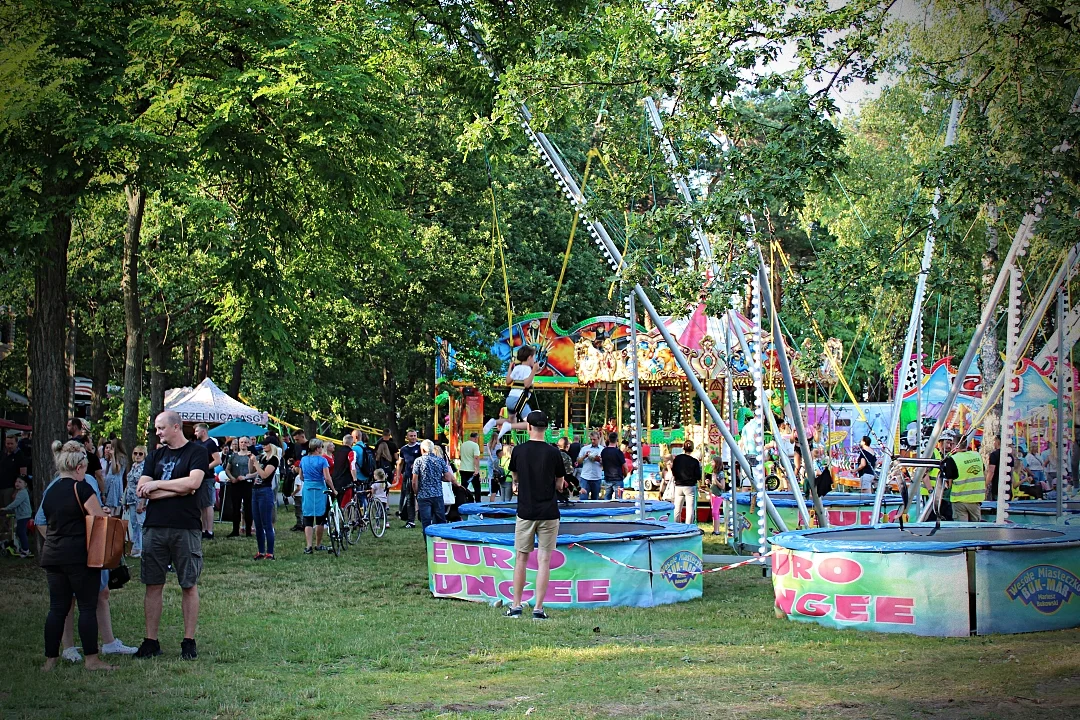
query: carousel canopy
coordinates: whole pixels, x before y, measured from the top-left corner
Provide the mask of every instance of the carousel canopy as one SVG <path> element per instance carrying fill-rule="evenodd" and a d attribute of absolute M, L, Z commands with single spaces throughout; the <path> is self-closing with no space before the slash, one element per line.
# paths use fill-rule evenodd
<path fill-rule="evenodd" d="M 228 395 L 214 384 L 211 379 L 207 378 L 194 388 L 180 388 L 167 391 L 165 399 L 165 409 L 177 412 L 184 422 L 223 423 L 234 420 L 238 420 L 263 426 L 267 424 L 267 414 L 244 404 Z"/>
<path fill-rule="evenodd" d="M 665 320 L 664 324 L 681 346 L 693 350 L 701 350 L 701 340 L 707 336 L 711 337 L 717 348 L 725 348 L 725 337 L 730 336 L 731 348 L 736 351 L 740 348 L 739 341 L 726 317 L 711 317 L 706 313 L 704 303 L 699 303 L 689 316 L 678 318 L 670 317 Z M 753 327 L 747 317 L 735 312 L 735 331 L 748 336 Z"/>

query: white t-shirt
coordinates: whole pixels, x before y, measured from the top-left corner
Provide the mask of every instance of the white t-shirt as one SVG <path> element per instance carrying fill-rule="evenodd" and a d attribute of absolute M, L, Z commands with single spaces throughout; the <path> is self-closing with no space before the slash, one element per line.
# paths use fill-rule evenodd
<path fill-rule="evenodd" d="M 512 382 L 517 383 L 521 383 L 528 379 L 532 374 L 532 369 L 530 366 L 523 364 L 518 364 L 511 369 L 509 376 Z"/>

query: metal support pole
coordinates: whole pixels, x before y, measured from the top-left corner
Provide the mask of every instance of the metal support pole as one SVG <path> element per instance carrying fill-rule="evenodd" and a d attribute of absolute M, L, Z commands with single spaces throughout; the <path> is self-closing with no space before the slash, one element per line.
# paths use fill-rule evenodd
<path fill-rule="evenodd" d="M 1063 508 L 1063 482 L 1065 466 L 1064 460 L 1065 450 L 1064 406 L 1065 392 L 1065 333 L 1064 329 L 1065 311 L 1065 287 L 1061 287 L 1058 292 L 1057 313 L 1058 344 L 1057 357 L 1057 472 L 1056 493 L 1056 516 L 1059 522 L 1062 518 Z"/>
<path fill-rule="evenodd" d="M 630 324 L 631 346 L 629 354 L 632 384 L 632 392 L 631 405 L 635 436 L 634 443 L 634 450 L 637 479 L 639 519 L 645 520 L 645 498 L 643 460 L 641 453 L 641 432 L 639 368 L 637 359 L 638 355 L 638 347 L 635 298 L 632 292 L 627 299 Z"/>
<path fill-rule="evenodd" d="M 941 407 L 931 435 L 919 457 L 929 458 L 944 429 L 945 424 L 979 348 L 987 326 L 991 322 L 997 305 L 1003 293 L 1016 258 L 1025 251 L 1036 223 L 1041 219 L 1043 212 L 1043 203 L 1049 198 L 1045 197 L 1039 199 L 1031 212 L 1026 215 L 1018 228 L 989 296 L 986 301 L 979 322 L 974 331 L 965 355 L 957 367 L 956 375 L 949 393 Z M 915 471 L 915 487 L 921 487 L 922 468 Z M 924 520 L 932 505 L 928 504 L 923 510 L 920 520 Z"/>
<path fill-rule="evenodd" d="M 568 172 L 561 157 L 543 133 L 534 131 L 529 123 L 531 115 L 525 105 L 519 106 L 522 127 L 528 137 L 534 142 L 571 203 L 577 208 L 584 222 L 584 226 L 591 235 L 612 268 L 616 270 L 623 265 L 621 252 L 611 238 L 602 222 L 592 217 L 586 205 L 586 200 L 573 176 Z M 751 467 L 702 385 L 695 375 L 693 368 L 666 326 L 651 300 L 640 285 L 635 285 L 634 291 L 643 308 L 659 331 L 667 344 L 676 362 L 685 375 L 689 384 L 704 404 L 707 411 L 731 449 L 733 455 L 747 474 L 751 475 Z M 786 523 L 766 496 L 766 508 L 774 522 L 781 531 L 787 531 Z"/>
<path fill-rule="evenodd" d="M 663 124 L 657 106 L 651 96 L 645 96 L 644 103 L 648 117 L 658 138 L 666 160 L 672 172 L 672 179 L 680 195 L 688 205 L 693 203 L 693 199 L 684 177 L 677 175 L 678 161 L 674 148 L 669 140 L 663 133 Z M 710 242 L 706 233 L 702 231 L 699 225 L 695 223 L 691 231 L 701 251 L 703 259 L 716 273 L 716 269 Z"/>
<path fill-rule="evenodd" d="M 786 353 L 786 344 L 783 338 L 777 309 L 773 305 L 772 294 L 760 248 L 757 248 L 759 258 L 758 275 L 763 286 L 766 307 L 771 316 L 773 342 L 788 398 L 788 405 L 792 415 L 803 456 L 804 467 L 812 467 L 812 457 L 790 366 Z M 828 521 L 814 483 L 809 482 L 810 492 L 819 526 L 823 528 L 828 527 Z M 798 479 L 792 475 L 791 487 L 802 514 L 806 514 L 805 501 Z M 806 517 L 807 527 L 810 527 L 809 518 Z"/>
<path fill-rule="evenodd" d="M 798 486 L 798 481 L 794 474 L 793 470 L 788 467 L 785 454 L 779 453 L 783 458 L 784 469 L 792 480 L 792 490 L 797 500 L 799 516 L 805 528 L 813 527 L 801 490 Z M 779 437 L 779 432 L 772 414 L 771 409 L 767 408 L 764 414 L 768 417 L 774 437 Z M 747 343 L 741 332 L 737 334 L 744 357 L 750 358 L 750 351 Z M 759 382 L 756 388 L 757 392 L 763 392 Z M 825 513 L 816 510 L 819 518 Z"/>
<path fill-rule="evenodd" d="M 1005 393 L 1002 406 L 1001 427 L 1001 460 L 998 470 L 998 488 L 995 523 L 1004 525 L 1008 516 L 1008 494 L 1011 489 L 1011 469 L 1020 459 L 1014 451 L 1015 426 L 1011 419 L 1013 394 L 1012 387 L 1019 359 L 1018 355 L 1023 349 L 1018 343 L 1019 319 L 1022 281 L 1019 267 L 1014 264 L 1011 269 L 1009 300 L 1006 331 L 1006 350 L 1003 371 L 1005 378 Z"/>
<path fill-rule="evenodd" d="M 964 358 L 960 365 L 950 392 L 940 410 L 939 416 L 925 450 L 920 457 L 930 457 L 944 427 L 944 422 L 954 403 L 983 337 L 986 327 L 1003 292 L 1008 269 L 1012 267 L 1016 257 L 1025 251 L 1034 227 L 1042 216 L 1045 204 L 1050 201 L 1052 190 L 1048 188 L 1046 192 L 1035 198 L 1032 210 L 1022 220 L 989 297 L 984 306 L 983 313 Z M 1080 87 L 1075 94 L 1068 112 L 1073 115 L 1080 111 Z M 1072 148 L 1072 142 L 1067 137 L 1056 147 L 1051 150 L 1055 153 L 1066 152 Z M 916 486 L 921 480 L 921 472 L 916 470 Z M 924 508 L 923 515 L 927 514 Z"/>
<path fill-rule="evenodd" d="M 1051 280 L 1035 308 L 1031 313 L 1017 343 L 1020 348 L 1027 347 L 1036 332 L 1056 293 L 1055 288 L 1059 287 L 1069 273 L 1069 268 L 1080 260 L 1080 243 L 1070 249 L 1065 261 Z M 988 391 L 984 389 L 982 402 L 984 408 L 995 402 L 1005 386 L 1005 374 L 1004 369 L 998 376 L 995 382 Z M 936 435 L 932 435 L 924 452 L 919 456 L 926 457 L 931 455 L 947 413 L 943 407 L 935 428 Z M 916 468 L 913 474 L 915 478 L 915 485 L 921 487 L 922 468 Z M 954 388 L 958 386 L 967 372 L 966 368 L 963 373 L 959 373 L 954 383 Z M 923 520 L 928 515 L 929 507 L 924 507 L 918 517 Z M 1002 266 L 1003 273 L 1009 266 Z"/>
<path fill-rule="evenodd" d="M 911 359 L 916 334 L 920 326 L 927 279 L 930 271 L 935 243 L 934 227 L 932 224 L 925 236 L 922 259 L 911 312 L 901 357 L 902 367 L 898 380 L 892 407 L 890 413 L 890 424 L 886 437 L 887 445 L 882 463 L 880 478 L 875 495 L 872 518 L 880 518 L 885 489 L 895 447 L 903 397 L 903 388 L 911 372 Z M 961 102 L 958 98 L 954 98 L 951 105 L 948 127 L 945 142 L 945 148 L 954 144 Z M 931 214 L 936 223 L 939 215 L 937 207 L 941 197 L 941 189 L 939 185 L 935 190 Z"/>
<path fill-rule="evenodd" d="M 726 311 L 725 316 L 726 324 L 724 342 L 725 340 L 725 362 L 726 366 L 725 399 L 727 404 L 729 428 L 733 433 L 737 430 L 734 413 L 733 382 L 732 374 L 734 370 L 731 360 L 732 352 L 730 336 L 733 331 L 739 334 L 736 329 L 734 323 L 733 311 Z M 734 513 L 737 488 L 735 481 L 735 474 L 734 463 L 728 463 L 728 489 L 731 499 L 731 508 L 730 513 L 725 507 L 724 514 L 726 535 L 734 541 Z"/>

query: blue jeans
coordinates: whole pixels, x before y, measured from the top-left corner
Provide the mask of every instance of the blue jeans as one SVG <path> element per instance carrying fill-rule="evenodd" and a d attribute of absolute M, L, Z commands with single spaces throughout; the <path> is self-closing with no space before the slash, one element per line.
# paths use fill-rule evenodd
<path fill-rule="evenodd" d="M 137 505 L 131 505 L 127 507 L 126 515 L 128 522 L 128 526 L 131 539 L 133 552 L 140 555 L 142 551 L 142 537 L 143 525 L 145 518 L 145 511 L 141 514 L 136 512 Z"/>
<path fill-rule="evenodd" d="M 274 492 L 271 485 L 253 488 L 252 501 L 256 539 L 259 553 L 274 555 L 275 532 L 273 521 L 273 513 L 275 502 Z"/>
<path fill-rule="evenodd" d="M 599 479 L 592 480 L 590 479 L 583 479 L 581 482 L 582 488 L 587 496 L 586 499 L 591 500 L 600 500 L 602 481 Z"/>
<path fill-rule="evenodd" d="M 445 512 L 445 506 L 441 496 L 416 498 L 418 512 L 422 528 L 425 528 L 432 524 L 442 524 L 447 522 Z"/>

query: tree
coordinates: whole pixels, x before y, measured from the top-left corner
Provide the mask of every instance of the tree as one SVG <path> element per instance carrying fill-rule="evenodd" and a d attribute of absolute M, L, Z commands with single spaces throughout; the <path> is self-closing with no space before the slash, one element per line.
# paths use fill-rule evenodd
<path fill-rule="evenodd" d="M 68 310 L 67 273 L 73 215 L 109 147 L 123 140 L 125 128 L 113 98 L 125 68 L 126 13 L 137 9 L 137 4 L 48 2 L 25 0 L 0 8 L 0 65 L 3 69 L 0 100 L 0 175 L 6 188 L 0 208 L 10 249 L 25 252 L 32 248 L 34 289 L 29 356 L 34 435 L 33 464 L 38 474 L 44 476 L 52 466 L 50 441 L 64 436 L 67 381 L 63 361 Z M 33 488 L 38 500 L 42 484 Z"/>

